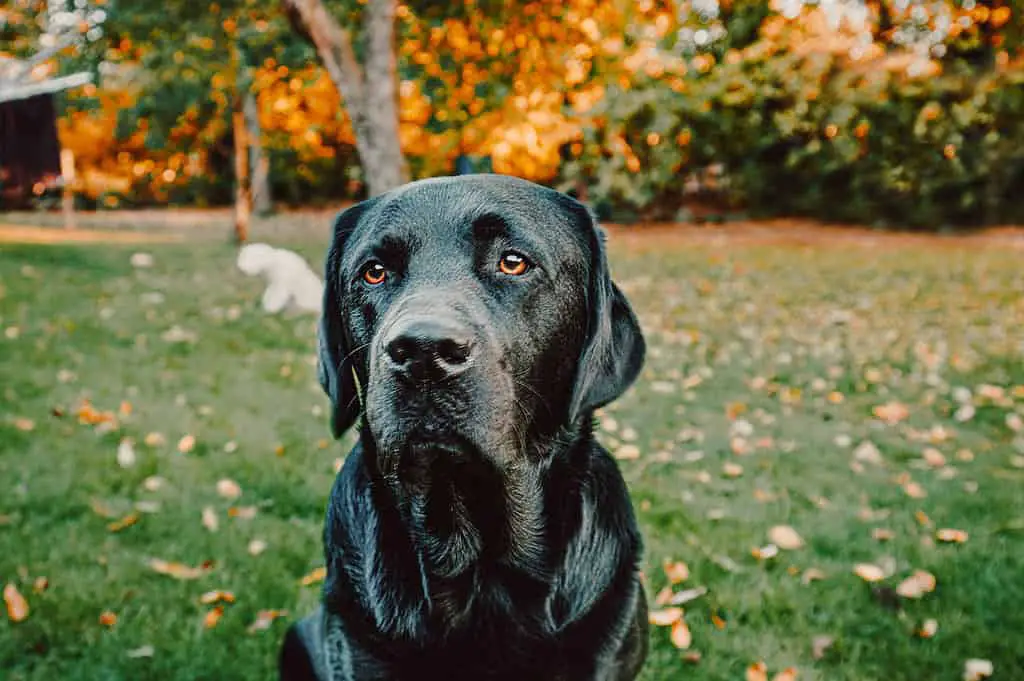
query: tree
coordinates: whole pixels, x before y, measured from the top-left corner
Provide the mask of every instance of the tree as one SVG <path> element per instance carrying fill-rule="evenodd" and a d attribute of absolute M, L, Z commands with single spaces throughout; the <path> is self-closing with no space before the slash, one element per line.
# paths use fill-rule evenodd
<path fill-rule="evenodd" d="M 352 35 L 327 8 L 321 0 L 283 0 L 297 29 L 314 45 L 324 67 L 343 98 L 352 126 L 368 192 L 376 195 L 407 182 L 409 178 L 408 166 L 401 148 L 399 133 L 398 93 L 396 83 L 396 58 L 394 44 L 396 0 L 368 0 L 361 11 L 362 63 L 358 58 Z"/>

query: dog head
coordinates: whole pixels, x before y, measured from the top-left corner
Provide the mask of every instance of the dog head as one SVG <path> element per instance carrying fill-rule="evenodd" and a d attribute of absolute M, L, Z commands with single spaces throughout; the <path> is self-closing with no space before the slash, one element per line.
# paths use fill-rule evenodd
<path fill-rule="evenodd" d="M 332 427 L 337 437 L 361 415 L 389 471 L 404 463 L 414 467 L 431 456 L 483 460 L 499 470 L 538 451 L 566 428 L 578 427 L 598 407 L 618 397 L 634 381 L 643 361 L 644 343 L 635 315 L 609 275 L 602 235 L 585 206 L 562 194 L 523 180 L 494 174 L 419 181 L 353 206 L 339 215 L 326 264 L 324 303 L 319 339 L 319 380 L 333 403 Z"/>

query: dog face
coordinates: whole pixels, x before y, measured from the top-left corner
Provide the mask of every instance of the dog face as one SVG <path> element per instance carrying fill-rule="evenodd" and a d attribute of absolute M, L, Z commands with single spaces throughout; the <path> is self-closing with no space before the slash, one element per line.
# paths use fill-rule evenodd
<path fill-rule="evenodd" d="M 251 275 L 259 274 L 266 270 L 270 265 L 274 258 L 275 249 L 267 244 L 257 243 L 243 245 L 239 250 L 237 260 L 237 267 L 246 274 Z"/>
<path fill-rule="evenodd" d="M 633 311 L 609 277 L 601 234 L 583 205 L 555 191 L 515 178 L 491 175 L 423 180 L 354 206 L 340 214 L 327 260 L 323 315 L 320 332 L 320 379 L 334 406 L 332 425 L 336 436 L 353 424 L 361 411 L 375 443 L 382 472 L 402 477 L 440 456 L 452 461 L 483 461 L 499 471 L 537 454 L 566 427 L 578 426 L 597 407 L 614 399 L 632 383 L 642 363 L 644 344 Z"/>

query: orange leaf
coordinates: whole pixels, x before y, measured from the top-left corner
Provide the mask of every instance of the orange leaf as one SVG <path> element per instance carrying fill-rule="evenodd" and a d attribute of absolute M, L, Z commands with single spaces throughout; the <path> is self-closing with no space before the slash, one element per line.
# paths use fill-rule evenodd
<path fill-rule="evenodd" d="M 909 415 L 909 410 L 906 405 L 899 402 L 890 402 L 883 405 L 875 406 L 872 411 L 876 417 L 890 425 L 893 425 L 906 419 Z"/>
<path fill-rule="evenodd" d="M 662 609 L 649 611 L 649 623 L 656 626 L 669 626 L 680 620 L 683 615 L 683 610 L 678 607 L 671 607 Z"/>
<path fill-rule="evenodd" d="M 118 616 L 114 613 L 110 611 L 105 611 L 99 615 L 99 623 L 104 626 L 108 627 L 112 627 L 116 624 L 118 620 Z"/>
<path fill-rule="evenodd" d="M 165 561 L 161 559 L 153 558 L 148 561 L 148 566 L 153 570 L 157 572 L 177 579 L 186 580 L 197 579 L 205 574 L 209 568 L 199 567 L 191 567 L 180 563 Z"/>
<path fill-rule="evenodd" d="M 673 623 L 670 637 L 674 646 L 679 649 L 685 649 L 689 648 L 692 642 L 692 635 L 689 628 L 684 620 L 680 618 Z"/>
<path fill-rule="evenodd" d="M 212 605 L 219 602 L 234 603 L 236 598 L 233 592 L 220 590 L 212 590 L 202 594 L 200 598 L 200 603 L 207 605 Z"/>
<path fill-rule="evenodd" d="M 796 681 L 798 674 L 798 670 L 794 667 L 789 667 L 777 673 L 773 678 L 773 681 Z"/>
<path fill-rule="evenodd" d="M 949 543 L 965 543 L 968 539 L 968 534 L 966 531 L 949 528 L 938 529 L 936 533 L 936 537 L 939 541 Z"/>
<path fill-rule="evenodd" d="M 663 564 L 663 569 L 670 584 L 677 584 L 688 579 L 690 574 L 687 564 L 681 561 L 665 561 Z"/>
<path fill-rule="evenodd" d="M 137 523 L 140 517 L 138 513 L 134 512 L 122 518 L 107 525 L 109 532 L 118 532 L 132 526 Z"/>
<path fill-rule="evenodd" d="M 934 591 L 936 584 L 936 577 L 927 571 L 917 570 L 912 575 L 901 582 L 896 589 L 897 593 L 902 597 L 915 599 L 920 598 L 925 594 Z"/>
<path fill-rule="evenodd" d="M 791 526 L 785 525 L 780 525 L 772 528 L 769 532 L 769 539 L 780 548 L 786 550 L 793 550 L 800 549 L 804 544 L 803 540 L 799 534 Z"/>
<path fill-rule="evenodd" d="M 299 583 L 303 586 L 309 586 L 323 581 L 326 576 L 326 567 L 318 567 L 300 579 Z"/>
<path fill-rule="evenodd" d="M 17 589 L 13 583 L 7 583 L 3 591 L 3 595 L 6 605 L 9 619 L 13 622 L 21 622 L 28 618 L 30 608 L 27 602 Z"/>
<path fill-rule="evenodd" d="M 210 629 L 216 626 L 222 616 L 224 611 L 224 606 L 219 605 L 208 611 L 204 617 L 204 628 Z"/>
<path fill-rule="evenodd" d="M 766 664 L 762 661 L 749 665 L 746 671 L 745 677 L 746 681 L 768 681 L 767 668 Z"/>
<path fill-rule="evenodd" d="M 268 629 L 275 619 L 288 616 L 288 610 L 260 610 L 257 614 L 256 618 L 252 624 L 248 627 L 248 631 L 251 633 Z"/>
<path fill-rule="evenodd" d="M 877 582 L 882 580 L 885 576 L 882 568 L 871 564 L 862 563 L 855 565 L 853 572 L 862 579 L 868 582 Z"/>

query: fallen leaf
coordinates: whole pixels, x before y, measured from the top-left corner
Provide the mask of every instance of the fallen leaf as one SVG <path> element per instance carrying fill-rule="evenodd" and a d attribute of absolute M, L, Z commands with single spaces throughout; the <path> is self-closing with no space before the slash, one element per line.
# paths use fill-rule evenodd
<path fill-rule="evenodd" d="M 126 656 L 132 659 L 145 658 L 153 657 L 155 650 L 152 645 L 144 645 L 140 647 L 130 650 L 126 654 Z"/>
<path fill-rule="evenodd" d="M 683 614 L 682 608 L 676 607 L 671 607 L 662 609 L 649 611 L 649 623 L 655 626 L 670 626 L 682 618 Z"/>
<path fill-rule="evenodd" d="M 670 637 L 671 641 L 676 648 L 681 649 L 688 649 L 692 643 L 692 635 L 689 628 L 684 620 L 681 618 L 673 622 Z"/>
<path fill-rule="evenodd" d="M 739 477 L 743 474 L 744 470 L 741 465 L 731 462 L 726 462 L 723 466 L 723 473 L 726 477 L 735 478 Z"/>
<path fill-rule="evenodd" d="M 720 616 L 716 613 L 712 613 L 711 618 L 712 622 L 716 629 L 720 630 L 724 630 L 727 625 L 726 621 Z"/>
<path fill-rule="evenodd" d="M 614 457 L 619 460 L 634 460 L 638 459 L 641 453 L 639 447 L 633 444 L 624 444 L 617 448 L 614 453 Z"/>
<path fill-rule="evenodd" d="M 779 672 L 773 677 L 773 681 L 795 681 L 798 676 L 798 670 L 794 667 L 788 667 Z"/>
<path fill-rule="evenodd" d="M 963 676 L 964 681 L 977 681 L 992 676 L 994 672 L 994 666 L 991 661 L 983 659 L 969 659 L 965 661 Z"/>
<path fill-rule="evenodd" d="M 683 660 L 691 664 L 696 664 L 700 662 L 702 657 L 701 653 L 698 651 L 687 651 L 683 656 Z"/>
<path fill-rule="evenodd" d="M 202 509 L 201 518 L 201 522 L 204 528 L 211 532 L 216 532 L 219 527 L 219 520 L 214 508 L 210 506 L 207 506 Z"/>
<path fill-rule="evenodd" d="M 875 406 L 872 411 L 875 416 L 889 425 L 894 425 L 906 419 L 909 415 L 909 410 L 906 405 L 899 402 L 894 401 L 881 405 Z"/>
<path fill-rule="evenodd" d="M 682 582 L 688 579 L 690 574 L 687 564 L 681 561 L 665 561 L 663 564 L 663 570 L 670 583 L 674 585 Z"/>
<path fill-rule="evenodd" d="M 8 616 L 11 621 L 16 623 L 24 621 L 29 615 L 30 610 L 27 602 L 13 583 L 7 583 L 3 591 L 3 596 L 7 609 Z"/>
<path fill-rule="evenodd" d="M 931 593 L 936 588 L 936 578 L 931 573 L 917 569 L 912 575 L 902 581 L 898 586 L 896 590 L 897 594 L 905 598 L 909 598 L 916 599 L 921 598 L 924 594 Z"/>
<path fill-rule="evenodd" d="M 147 561 L 148 567 L 158 573 L 178 579 L 185 580 L 199 579 L 210 570 L 205 567 L 193 567 L 175 562 L 170 562 L 160 559 L 154 558 Z"/>
<path fill-rule="evenodd" d="M 44 576 L 40 576 L 35 579 L 33 583 L 33 592 L 38 594 L 44 592 L 49 586 L 49 582 L 48 578 Z"/>
<path fill-rule="evenodd" d="M 300 585 L 305 586 L 309 586 L 320 582 L 324 580 L 326 576 L 326 567 L 317 567 L 299 580 Z"/>
<path fill-rule="evenodd" d="M 177 448 L 179 452 L 184 454 L 192 451 L 196 444 L 196 438 L 192 435 L 189 434 L 184 436 L 178 441 Z"/>
<path fill-rule="evenodd" d="M 855 448 L 853 454 L 855 459 L 861 462 L 875 464 L 881 464 L 883 460 L 880 450 L 870 441 L 864 441 Z"/>
<path fill-rule="evenodd" d="M 107 525 L 109 532 L 118 532 L 136 524 L 140 518 L 139 513 L 133 512 Z"/>
<path fill-rule="evenodd" d="M 932 638 L 937 633 L 938 627 L 938 622 L 934 619 L 928 619 L 923 622 L 921 626 L 916 632 L 919 637 L 924 638 Z"/>
<path fill-rule="evenodd" d="M 870 582 L 877 582 L 882 580 L 885 576 L 884 571 L 879 567 L 872 564 L 860 563 L 860 564 L 855 565 L 853 572 L 858 576 L 865 581 Z"/>
<path fill-rule="evenodd" d="M 930 447 L 923 450 L 922 456 L 927 465 L 936 468 L 940 468 L 946 465 L 946 457 L 938 450 Z"/>
<path fill-rule="evenodd" d="M 683 605 L 703 596 L 708 593 L 707 587 L 699 587 L 683 590 L 671 596 L 668 603 L 672 605 Z"/>
<path fill-rule="evenodd" d="M 908 481 L 903 486 L 904 491 L 909 497 L 917 499 L 925 498 L 928 494 L 919 483 L 912 481 Z"/>
<path fill-rule="evenodd" d="M 257 556 L 264 552 L 267 547 L 267 543 L 260 539 L 252 539 L 248 545 L 248 553 L 253 556 Z"/>
<path fill-rule="evenodd" d="M 746 681 L 768 681 L 768 674 L 767 665 L 762 661 L 751 664 L 747 667 L 745 675 Z"/>
<path fill-rule="evenodd" d="M 884 528 L 873 528 L 872 532 L 872 536 L 875 540 L 880 541 L 888 541 L 893 539 L 895 535 L 891 530 Z"/>
<path fill-rule="evenodd" d="M 256 618 L 252 624 L 247 629 L 249 633 L 269 629 L 274 620 L 285 617 L 289 614 L 287 610 L 260 610 L 257 614 Z"/>
<path fill-rule="evenodd" d="M 829 648 L 833 646 L 834 642 L 834 638 L 826 635 L 819 635 L 812 638 L 812 657 L 816 660 L 821 660 L 825 655 Z"/>
<path fill-rule="evenodd" d="M 144 489 L 150 492 L 155 492 L 162 488 L 166 481 L 166 480 L 159 476 L 150 476 L 145 478 L 142 484 Z"/>
<path fill-rule="evenodd" d="M 236 518 L 242 520 L 252 520 L 257 514 L 258 510 L 256 506 L 244 506 L 240 507 L 230 507 L 227 512 L 229 517 Z"/>
<path fill-rule="evenodd" d="M 16 429 L 25 432 L 31 431 L 35 429 L 35 423 L 32 419 L 21 417 L 17 417 L 13 422 Z"/>
<path fill-rule="evenodd" d="M 238 483 L 230 479 L 225 478 L 218 481 L 216 486 L 218 494 L 223 497 L 230 500 L 236 499 L 242 495 L 242 490 Z"/>
<path fill-rule="evenodd" d="M 806 585 L 811 583 L 813 581 L 820 580 L 824 580 L 826 576 L 824 572 L 816 568 L 809 568 L 804 571 L 801 578 L 801 582 Z"/>
<path fill-rule="evenodd" d="M 133 466 L 136 461 L 136 455 L 132 438 L 123 438 L 119 444 L 117 449 L 116 456 L 117 463 L 123 468 L 127 468 Z"/>
<path fill-rule="evenodd" d="M 220 602 L 233 603 L 235 602 L 236 598 L 233 592 L 220 590 L 213 590 L 203 593 L 200 597 L 200 603 L 207 605 L 212 605 Z"/>
<path fill-rule="evenodd" d="M 774 544 L 768 544 L 763 547 L 756 547 L 751 550 L 751 554 L 758 560 L 768 560 L 777 556 L 779 552 L 779 548 Z"/>
<path fill-rule="evenodd" d="M 785 525 L 781 525 L 771 528 L 768 534 L 769 540 L 783 550 L 795 550 L 803 547 L 804 543 L 800 535 L 791 526 Z"/>
<path fill-rule="evenodd" d="M 99 619 L 99 623 L 104 626 L 109 627 L 113 627 L 117 623 L 118 617 L 116 614 L 110 611 L 105 611 L 100 614 Z"/>
<path fill-rule="evenodd" d="M 145 436 L 144 441 L 145 444 L 150 447 L 155 447 L 160 446 L 166 443 L 164 435 L 158 432 L 150 432 Z"/>
<path fill-rule="evenodd" d="M 207 612 L 204 618 L 204 628 L 209 629 L 215 627 L 221 618 L 224 612 L 224 606 L 218 605 Z"/>
<path fill-rule="evenodd" d="M 965 543 L 968 539 L 968 533 L 962 530 L 949 528 L 943 528 L 936 531 L 936 539 L 939 541 L 949 543 Z"/>

